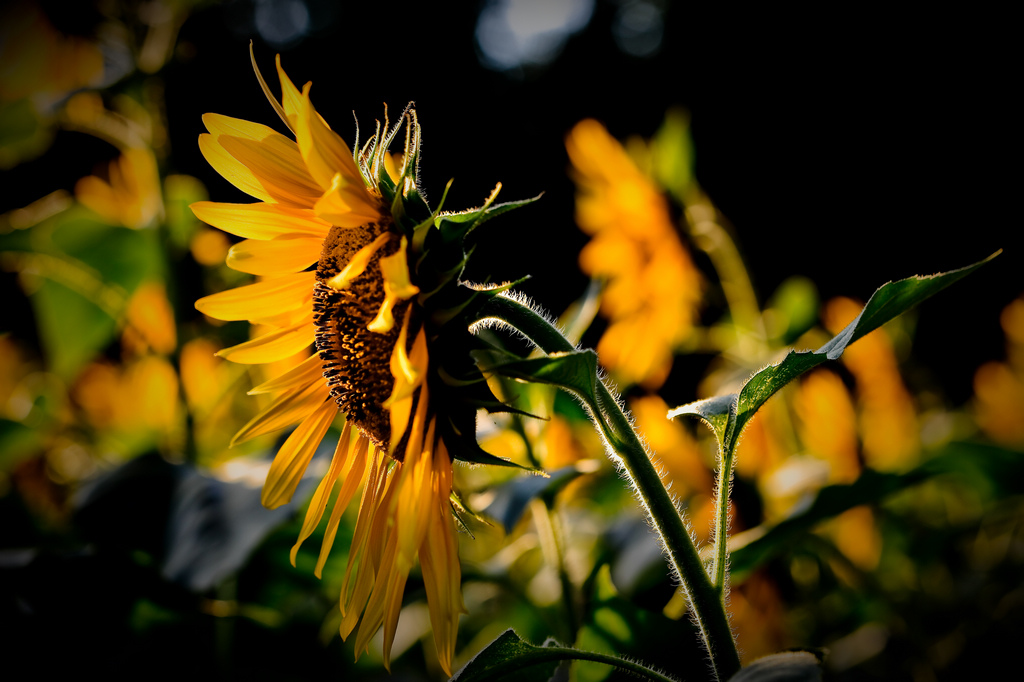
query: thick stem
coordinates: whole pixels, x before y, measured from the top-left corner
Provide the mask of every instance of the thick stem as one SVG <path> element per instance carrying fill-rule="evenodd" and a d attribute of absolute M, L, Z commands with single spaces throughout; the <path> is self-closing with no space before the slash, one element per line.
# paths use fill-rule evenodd
<path fill-rule="evenodd" d="M 680 514 L 650 459 L 647 452 L 618 403 L 603 382 L 599 381 L 597 388 L 598 405 L 592 407 L 592 417 L 610 447 L 620 459 L 646 511 L 649 515 L 667 551 L 673 567 L 679 577 L 700 630 L 718 680 L 727 680 L 740 669 L 739 657 L 728 621 L 721 593 L 711 583 Z M 515 327 L 545 352 L 570 352 L 576 349 L 561 333 L 533 309 L 510 298 L 496 297 L 488 303 L 486 313 Z"/>
<path fill-rule="evenodd" d="M 730 495 L 733 459 L 731 450 L 720 457 L 717 485 L 716 514 L 716 530 L 714 540 L 714 561 L 712 569 L 713 585 L 723 598 L 726 592 L 726 576 L 728 560 L 728 539 Z"/>

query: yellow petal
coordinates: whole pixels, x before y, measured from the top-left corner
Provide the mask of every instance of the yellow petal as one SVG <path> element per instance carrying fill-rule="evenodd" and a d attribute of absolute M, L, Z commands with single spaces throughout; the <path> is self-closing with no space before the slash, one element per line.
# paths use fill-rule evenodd
<path fill-rule="evenodd" d="M 284 235 L 299 234 L 326 237 L 331 227 L 330 223 L 321 220 L 310 210 L 280 206 L 275 204 L 256 203 L 252 204 L 237 204 L 203 201 L 194 203 L 189 207 L 200 220 L 229 233 L 245 238 L 267 240 Z"/>
<path fill-rule="evenodd" d="M 440 440 L 435 454 L 434 479 L 431 489 L 433 498 L 430 518 L 427 524 L 427 533 L 420 547 L 419 556 L 436 649 L 440 663 L 446 674 L 451 675 L 451 665 L 457 634 L 459 614 L 464 611 L 461 596 L 461 571 L 458 559 L 457 546 L 449 508 L 451 465 L 445 445 Z"/>
<path fill-rule="evenodd" d="M 331 424 L 339 412 L 334 400 L 326 400 L 296 428 L 281 447 L 273 462 L 262 490 L 261 499 L 263 505 L 271 510 L 290 501 L 301 478 Z"/>
<path fill-rule="evenodd" d="M 407 260 L 407 237 L 402 237 L 399 250 L 393 254 L 379 259 L 384 282 L 385 298 L 376 317 L 367 327 L 371 332 L 386 333 L 394 327 L 393 308 L 398 302 L 410 298 L 419 292 L 419 288 L 411 283 Z"/>
<path fill-rule="evenodd" d="M 297 553 L 303 543 L 315 530 L 321 520 L 334 485 L 345 464 L 350 457 L 350 450 L 351 422 L 346 422 L 332 458 L 329 470 L 321 480 L 309 503 L 302 527 L 297 540 L 290 552 L 290 559 L 292 566 L 296 566 Z"/>
<path fill-rule="evenodd" d="M 379 221 L 380 215 L 378 204 L 361 183 L 355 184 L 347 182 L 341 172 L 335 174 L 329 185 L 328 190 L 315 203 L 314 210 L 319 217 L 335 225 L 352 228 Z"/>
<path fill-rule="evenodd" d="M 262 201 L 274 203 L 276 201 L 267 191 L 257 179 L 253 173 L 230 154 L 217 142 L 216 137 L 210 134 L 200 134 L 199 139 L 200 151 L 208 163 L 223 177 L 240 190 L 253 197 Z"/>
<path fill-rule="evenodd" d="M 219 351 L 216 355 L 239 364 L 255 364 L 275 362 L 293 356 L 314 343 L 316 330 L 310 315 L 307 320 L 293 327 L 275 331 L 252 340 Z"/>
<path fill-rule="evenodd" d="M 294 133 L 297 129 L 297 118 L 301 110 L 302 102 L 302 95 L 290 79 L 285 73 L 281 65 L 280 53 L 276 57 L 276 66 L 280 81 L 282 92 L 282 103 L 284 112 Z"/>
<path fill-rule="evenodd" d="M 249 320 L 276 315 L 310 306 L 314 287 L 315 272 L 303 272 L 270 279 L 207 296 L 196 301 L 195 306 L 202 313 L 216 319 L 228 321 L 239 320 Z"/>
<path fill-rule="evenodd" d="M 310 174 L 324 191 L 331 188 L 336 174 L 341 174 L 345 185 L 365 186 L 356 165 L 352 153 L 343 139 L 329 128 L 315 110 L 309 98 L 310 85 L 308 83 L 303 90 L 296 114 L 296 135 L 299 149 Z"/>
<path fill-rule="evenodd" d="M 302 207 L 312 207 L 323 192 L 309 174 L 294 142 L 276 133 L 262 140 L 255 140 L 223 134 L 217 140 L 224 150 L 252 172 L 257 181 L 277 202 Z"/>
<path fill-rule="evenodd" d="M 313 354 L 303 362 L 277 377 L 261 384 L 248 391 L 248 395 L 262 394 L 292 389 L 301 386 L 307 386 L 322 378 L 322 361 L 318 354 Z"/>
<path fill-rule="evenodd" d="M 255 275 L 271 275 L 298 272 L 303 270 L 318 261 L 322 249 L 323 239 L 319 237 L 310 237 L 295 235 L 283 235 L 272 240 L 246 240 L 232 246 L 228 253 L 226 264 L 233 269 Z"/>
<path fill-rule="evenodd" d="M 343 470 L 340 475 L 342 486 L 335 500 L 335 504 L 324 535 L 319 556 L 314 572 L 317 578 L 321 577 L 322 571 L 335 539 L 341 516 L 349 504 L 355 492 L 363 481 L 368 459 L 369 439 L 357 433 L 348 447 L 348 455 L 345 461 Z"/>
<path fill-rule="evenodd" d="M 364 272 L 373 255 L 390 239 L 390 232 L 384 232 L 369 244 L 363 247 L 354 255 L 346 266 L 336 275 L 325 283 L 329 286 L 338 290 L 345 289 Z"/>
<path fill-rule="evenodd" d="M 232 446 L 258 436 L 285 428 L 300 421 L 321 406 L 329 397 L 329 389 L 323 381 L 317 381 L 307 386 L 288 391 L 280 396 L 270 405 L 250 420 L 234 437 L 231 442 Z"/>
<path fill-rule="evenodd" d="M 271 105 L 285 124 L 287 125 L 294 135 L 294 126 L 288 117 L 280 102 L 274 96 L 260 71 L 256 62 L 252 41 L 250 41 L 250 54 L 251 62 L 261 88 Z M 280 64 L 280 57 L 278 54 L 277 59 L 278 68 Z"/>

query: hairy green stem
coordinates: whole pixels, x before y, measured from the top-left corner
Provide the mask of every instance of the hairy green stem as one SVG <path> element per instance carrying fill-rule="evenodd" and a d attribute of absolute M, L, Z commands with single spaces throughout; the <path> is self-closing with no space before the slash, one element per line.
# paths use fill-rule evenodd
<path fill-rule="evenodd" d="M 711 583 L 680 514 L 628 418 L 603 381 L 598 381 L 597 390 L 598 405 L 590 405 L 593 420 L 610 447 L 619 458 L 666 548 L 672 565 L 679 577 L 700 630 L 718 680 L 727 680 L 740 669 L 739 657 L 728 621 L 721 593 Z M 574 346 L 548 321 L 530 307 L 511 298 L 500 296 L 492 299 L 485 308 L 485 315 L 505 321 L 528 337 L 538 347 L 546 353 L 575 351 Z"/>

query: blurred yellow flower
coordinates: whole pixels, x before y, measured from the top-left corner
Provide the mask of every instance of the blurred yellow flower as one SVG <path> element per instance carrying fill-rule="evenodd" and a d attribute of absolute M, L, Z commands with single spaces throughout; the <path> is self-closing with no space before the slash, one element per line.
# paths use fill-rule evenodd
<path fill-rule="evenodd" d="M 919 458 L 920 445 L 916 409 L 912 398 L 901 378 L 893 345 L 885 330 L 877 329 L 847 348 L 841 360 L 854 376 L 860 416 L 859 421 L 863 455 L 867 466 L 880 471 L 896 471 L 905 470 L 916 464 Z M 822 314 L 825 327 L 833 334 L 838 333 L 859 314 L 863 306 L 848 298 L 835 298 L 827 303 Z"/>
<path fill-rule="evenodd" d="M 1024 295 L 1014 300 L 1003 310 L 1000 319 L 1006 338 L 1008 362 L 988 362 L 979 367 L 974 376 L 974 409 L 979 427 L 995 441 L 1013 447 L 1024 447 Z"/>
<path fill-rule="evenodd" d="M 75 188 L 76 199 L 112 224 L 138 229 L 148 226 L 162 213 L 163 207 L 159 174 L 155 158 L 149 148 L 126 148 L 118 159 L 109 163 L 107 180 L 94 176 L 88 176 L 79 180 Z"/>
<path fill-rule="evenodd" d="M 636 165 L 619 142 L 597 121 L 587 119 L 577 124 L 565 138 L 578 190 L 576 220 L 582 230 L 593 237 L 580 253 L 580 266 L 585 274 L 607 280 L 600 311 L 610 322 L 596 349 L 602 362 L 620 382 L 654 389 L 663 384 L 670 370 L 675 347 L 688 336 L 697 316 L 702 287 L 701 279 L 689 256 L 670 217 L 668 203 L 655 184 Z"/>
<path fill-rule="evenodd" d="M 16 2 L 8 4 L 0 14 L 0 101 L 10 102 L 26 97 L 38 100 L 37 106 L 45 107 L 72 91 L 83 87 L 98 85 L 103 75 L 103 55 L 96 44 L 83 38 L 63 35 L 55 29 L 46 16 L 34 3 Z"/>
<path fill-rule="evenodd" d="M 173 311 L 167 297 L 164 284 L 155 282 L 144 282 L 134 293 L 128 303 L 125 318 L 125 327 L 122 337 L 122 345 L 137 355 L 145 354 L 146 349 L 151 349 L 158 354 L 169 355 L 177 348 L 177 337 Z"/>
<path fill-rule="evenodd" d="M 130 362 L 123 367 L 104 362 L 93 363 L 83 370 L 72 389 L 72 396 L 96 429 L 124 432 L 148 431 L 166 435 L 178 426 L 179 390 L 177 373 L 168 361 L 158 356 L 148 355 Z"/>

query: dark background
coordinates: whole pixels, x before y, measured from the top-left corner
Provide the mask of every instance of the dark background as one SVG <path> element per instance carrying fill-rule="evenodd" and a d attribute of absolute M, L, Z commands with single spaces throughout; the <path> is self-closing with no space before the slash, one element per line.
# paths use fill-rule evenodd
<path fill-rule="evenodd" d="M 360 117 L 365 137 L 386 101 L 395 116 L 406 102 L 415 101 L 424 131 L 422 181 L 435 201 L 450 178 L 455 179 L 446 208 L 476 206 L 500 180 L 505 200 L 546 193 L 541 201 L 487 227 L 472 279 L 534 277 L 520 288 L 557 313 L 586 287 L 575 258 L 586 237 L 573 224 L 573 195 L 563 137 L 579 119 L 597 117 L 617 138 L 652 135 L 670 106 L 680 105 L 691 111 L 698 180 L 732 224 L 762 300 L 786 277 L 800 273 L 816 281 L 823 300 L 840 293 L 865 300 L 883 281 L 965 266 L 1003 247 L 1001 258 L 920 309 L 914 353 L 954 405 L 968 399 L 975 367 L 1004 353 L 997 313 L 1024 289 L 1019 218 L 1009 210 L 1020 140 L 1010 122 L 1020 110 L 1011 103 L 1011 84 L 1019 81 L 1019 51 L 1010 44 L 1008 17 L 967 14 L 870 14 L 847 9 L 706 13 L 680 3 L 664 4 L 664 34 L 660 49 L 650 57 L 631 57 L 616 46 L 611 30 L 621 3 L 596 0 L 593 15 L 550 64 L 504 73 L 482 67 L 473 35 L 480 4 L 461 3 L 455 12 L 433 3 L 336 3 L 308 0 L 312 32 L 285 49 L 267 44 L 252 23 L 255 4 L 248 0 L 197 7 L 181 29 L 177 56 L 163 70 L 170 142 L 169 170 L 201 177 L 215 201 L 247 200 L 205 164 L 196 144 L 204 112 L 217 112 L 281 127 L 250 70 L 248 40 L 274 89 L 273 56 L 280 50 L 286 71 L 298 85 L 311 79 L 313 102 L 335 129 L 352 142 L 352 111 Z M 2 211 L 14 208 L 92 172 L 103 142 L 67 131 L 45 156 L 1 175 Z M 43 4 L 61 30 L 87 34 L 99 19 L 94 10 L 53 2 Z M 4 297 L 12 301 L 13 278 L 5 276 Z"/>

